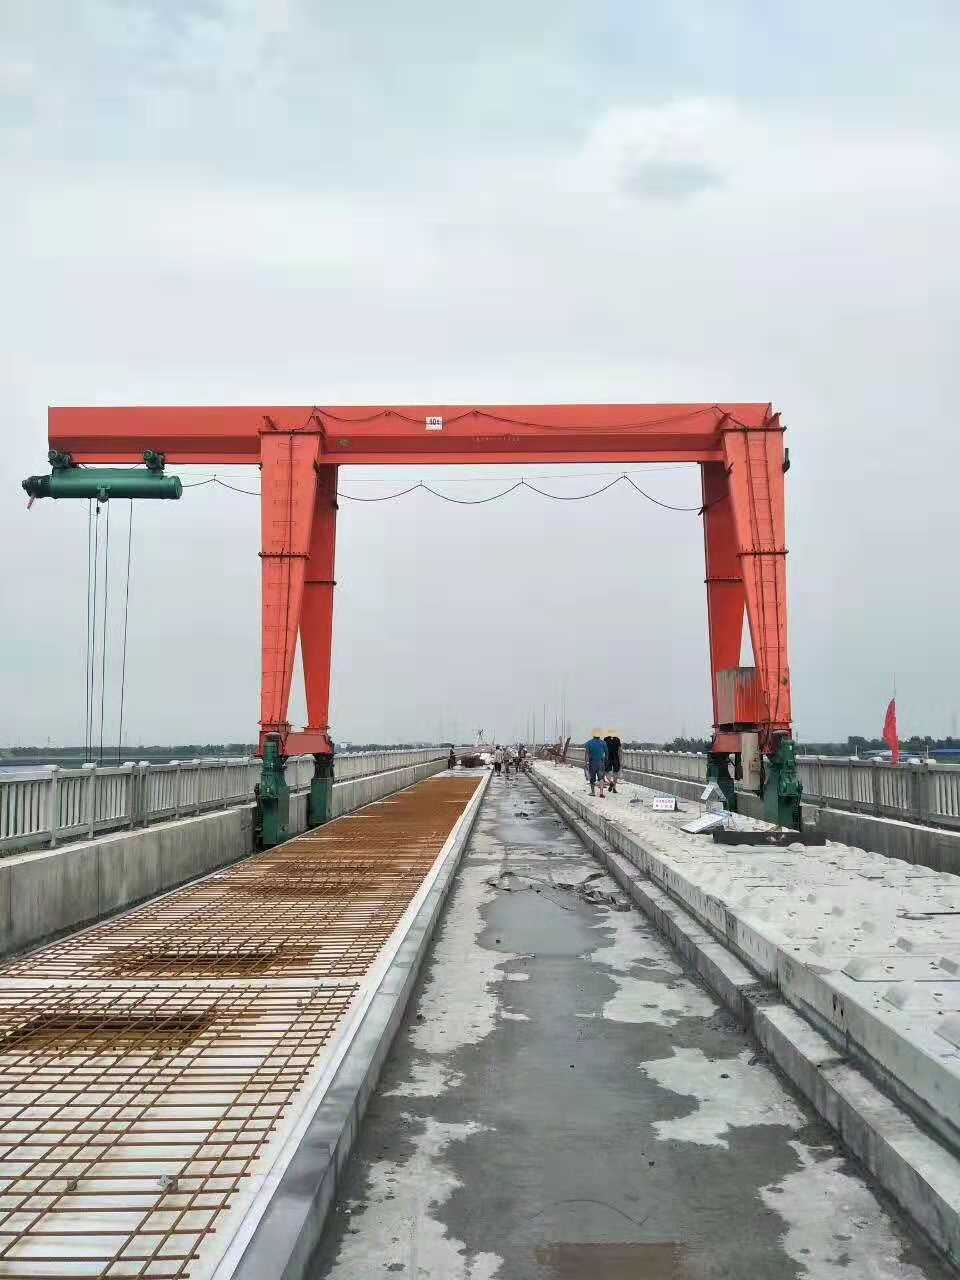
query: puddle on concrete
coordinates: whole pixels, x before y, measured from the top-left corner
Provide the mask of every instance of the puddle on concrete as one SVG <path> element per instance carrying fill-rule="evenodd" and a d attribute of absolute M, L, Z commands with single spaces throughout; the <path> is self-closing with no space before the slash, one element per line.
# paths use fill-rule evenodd
<path fill-rule="evenodd" d="M 537 1248 L 536 1257 L 539 1264 L 550 1268 L 550 1274 L 558 1280 L 682 1280 L 690 1275 L 686 1265 L 688 1251 L 684 1245 L 670 1242 L 650 1243 L 557 1243 Z"/>

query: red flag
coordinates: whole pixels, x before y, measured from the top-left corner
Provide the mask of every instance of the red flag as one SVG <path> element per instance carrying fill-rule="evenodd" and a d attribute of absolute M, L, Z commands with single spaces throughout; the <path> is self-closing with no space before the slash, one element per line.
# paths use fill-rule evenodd
<path fill-rule="evenodd" d="M 895 698 L 891 699 L 886 712 L 882 737 L 890 748 L 893 764 L 898 765 L 900 758 L 900 747 L 898 735 Z"/>

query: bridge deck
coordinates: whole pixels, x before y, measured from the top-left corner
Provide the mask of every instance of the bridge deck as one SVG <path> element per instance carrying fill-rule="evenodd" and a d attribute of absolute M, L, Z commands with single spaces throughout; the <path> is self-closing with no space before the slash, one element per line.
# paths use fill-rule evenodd
<path fill-rule="evenodd" d="M 333 1058 L 376 983 L 451 834 L 480 783 L 476 776 L 441 776 L 427 781 L 156 901 L 0 967 L 0 1277 L 197 1277 L 210 1275 L 275 1164 L 285 1142 L 332 1070 Z"/>
<path fill-rule="evenodd" d="M 527 779 L 492 779 L 425 969 L 426 979 L 388 1058 L 310 1280 L 343 1280 L 394 1275 L 411 1280 L 794 1280 L 944 1280 L 950 1274 L 885 1202 L 804 1101 L 787 1088 L 731 1017 L 684 968 L 644 916 L 571 889 L 599 870 L 597 865 Z M 614 890 L 613 881 L 593 880 L 592 886 Z"/>

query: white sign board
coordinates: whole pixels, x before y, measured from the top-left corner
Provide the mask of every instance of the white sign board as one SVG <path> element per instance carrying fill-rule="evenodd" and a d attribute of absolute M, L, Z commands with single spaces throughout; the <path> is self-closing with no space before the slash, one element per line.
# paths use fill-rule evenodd
<path fill-rule="evenodd" d="M 653 810 L 675 812 L 678 808 L 677 798 L 670 796 L 655 796 L 650 803 Z"/>
<path fill-rule="evenodd" d="M 683 825 L 681 829 L 685 832 L 693 834 L 700 834 L 707 833 L 724 826 L 725 822 L 725 815 L 708 813 Z"/>
<path fill-rule="evenodd" d="M 442 416 L 427 416 L 425 419 L 425 426 L 427 431 L 441 431 L 443 428 L 443 420 Z"/>

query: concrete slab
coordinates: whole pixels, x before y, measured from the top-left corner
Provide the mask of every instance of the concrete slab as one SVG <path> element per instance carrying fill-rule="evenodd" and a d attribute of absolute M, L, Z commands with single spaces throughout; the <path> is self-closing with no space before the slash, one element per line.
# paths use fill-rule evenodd
<path fill-rule="evenodd" d="M 876 1192 L 809 1108 L 770 1070 L 765 1058 L 639 912 L 590 903 L 573 888 L 598 866 L 527 780 L 493 779 L 431 951 L 424 978 L 386 1065 L 324 1235 L 305 1272 L 313 1280 L 343 1280 L 394 1275 L 419 1280 L 560 1280 L 640 1280 L 797 1280 L 802 1276 L 843 1280 L 944 1280 L 951 1274 Z M 732 983 L 756 988 L 756 976 L 695 925 Z"/>
<path fill-rule="evenodd" d="M 579 770 L 537 764 L 538 776 L 568 799 L 573 808 L 730 947 L 846 1053 L 850 1053 L 953 1149 L 960 1152 L 960 1054 L 937 1034 L 937 1021 L 949 1010 L 930 1000 L 931 992 L 913 995 L 905 978 L 895 1004 L 887 1000 L 889 980 L 866 981 L 843 972 L 848 961 L 861 951 L 902 959 L 906 949 L 949 951 L 960 886 L 957 876 L 916 867 L 866 851 L 837 845 L 777 851 L 775 856 L 746 847 L 716 846 L 708 838 L 684 834 L 679 827 L 696 808 L 685 801 L 679 814 L 657 814 L 634 802 L 644 791 L 626 782 L 616 797 L 590 798 Z"/>
<path fill-rule="evenodd" d="M 627 838 L 624 827 L 637 828 L 642 820 L 635 813 L 622 815 L 622 807 L 633 798 L 627 790 L 609 809 L 586 804 L 569 778 L 550 770 L 538 772 L 538 783 L 563 806 L 572 801 L 566 816 L 598 856 L 629 888 L 634 898 L 692 962 L 771 1054 L 774 1060 L 911 1216 L 948 1257 L 960 1259 L 960 1161 L 902 1106 L 888 1074 L 862 1069 L 877 1041 L 857 1042 L 851 1033 L 840 1047 L 818 1031 L 819 1019 L 812 1025 L 783 1002 L 784 995 L 809 1015 L 813 1006 L 795 999 L 805 977 L 813 984 L 820 978 L 792 956 L 786 964 L 797 972 L 788 974 L 775 930 L 767 928 L 769 951 L 764 951 L 759 937 L 729 908 L 718 930 L 716 913 L 708 920 L 707 900 L 690 885 L 688 867 L 682 875 L 662 861 L 663 845 L 655 855 L 634 832 Z M 740 965 L 740 975 L 711 971 L 704 922 L 734 948 L 750 935 L 755 943 L 750 969 L 733 956 L 724 968 Z M 910 1007 L 928 1008 L 914 993 L 931 992 L 931 984 L 909 972 L 892 989 L 910 994 Z M 858 854 L 828 859 L 852 875 L 861 863 Z M 739 870 L 740 882 L 761 876 L 755 869 L 746 877 L 736 861 L 725 870 Z M 717 851 L 704 846 L 704 863 L 717 865 Z M 891 955 L 892 966 L 905 964 L 903 951 Z M 685 911 L 686 899 L 700 905 L 693 915 Z M 845 1011 L 839 1011 L 850 1026 L 861 1025 Z M 640 860 L 651 875 L 638 874 Z M 940 1117 L 950 1129 L 953 1116 Z M 889 974 L 881 986 L 891 989 Z M 841 974 L 852 989 L 856 982 Z M 896 939 L 887 944 L 896 953 Z M 887 1092 L 877 1087 L 878 1075 Z"/>

